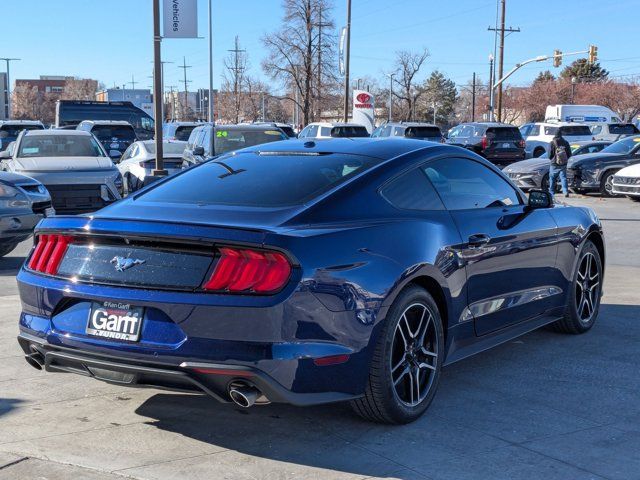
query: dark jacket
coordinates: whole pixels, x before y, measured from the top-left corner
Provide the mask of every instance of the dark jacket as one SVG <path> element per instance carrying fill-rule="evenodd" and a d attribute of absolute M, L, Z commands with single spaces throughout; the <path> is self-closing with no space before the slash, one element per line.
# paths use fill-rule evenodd
<path fill-rule="evenodd" d="M 550 157 L 551 162 L 554 166 L 558 166 L 555 160 L 556 150 L 558 146 L 564 146 L 567 156 L 567 158 L 570 158 L 572 154 L 571 150 L 570 145 L 564 138 L 560 137 L 554 137 L 550 143 L 549 159 Z M 566 165 L 562 165 L 561 167 L 566 167 Z"/>

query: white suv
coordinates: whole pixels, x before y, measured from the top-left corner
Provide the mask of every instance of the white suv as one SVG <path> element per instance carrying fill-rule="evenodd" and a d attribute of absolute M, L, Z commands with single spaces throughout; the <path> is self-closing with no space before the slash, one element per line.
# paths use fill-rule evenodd
<path fill-rule="evenodd" d="M 551 141 L 559 129 L 564 139 L 570 142 L 576 142 L 593 140 L 593 135 L 589 126 L 584 124 L 570 123 L 531 123 L 520 126 L 520 131 L 526 143 L 525 150 L 525 154 L 526 158 L 536 158 L 548 153 Z"/>
<path fill-rule="evenodd" d="M 368 137 L 370 136 L 366 128 L 362 125 L 350 123 L 340 123 L 316 122 L 308 124 L 297 136 L 301 139 L 306 138 L 331 138 L 340 137 L 344 138 L 363 137 Z"/>

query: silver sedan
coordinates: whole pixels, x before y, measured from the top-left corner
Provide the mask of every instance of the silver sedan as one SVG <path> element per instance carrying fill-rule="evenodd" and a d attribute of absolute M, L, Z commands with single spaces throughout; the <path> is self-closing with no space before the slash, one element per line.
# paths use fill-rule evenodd
<path fill-rule="evenodd" d="M 155 142 L 152 140 L 136 141 L 129 146 L 122 156 L 117 166 L 123 177 L 125 189 L 129 193 L 137 190 L 145 185 L 145 179 L 152 174 L 155 164 L 156 155 Z M 181 141 L 163 141 L 163 149 L 164 167 L 170 175 L 181 171 L 182 155 L 186 146 L 187 142 Z"/>

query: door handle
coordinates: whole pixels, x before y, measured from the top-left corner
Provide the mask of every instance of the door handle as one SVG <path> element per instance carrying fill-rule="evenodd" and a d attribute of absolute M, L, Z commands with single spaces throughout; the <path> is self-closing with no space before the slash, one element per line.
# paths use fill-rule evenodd
<path fill-rule="evenodd" d="M 491 239 L 491 237 L 485 234 L 474 234 L 469 236 L 468 242 L 469 248 L 478 248 L 489 243 Z"/>

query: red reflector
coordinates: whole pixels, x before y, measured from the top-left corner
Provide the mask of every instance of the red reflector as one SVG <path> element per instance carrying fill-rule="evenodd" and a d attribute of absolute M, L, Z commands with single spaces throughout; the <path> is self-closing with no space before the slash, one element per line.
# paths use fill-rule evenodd
<path fill-rule="evenodd" d="M 202 374 L 223 375 L 239 377 L 250 377 L 254 376 L 252 372 L 239 370 L 226 369 L 204 368 L 193 368 L 192 371 L 196 373 Z"/>
<path fill-rule="evenodd" d="M 210 278 L 202 287 L 207 290 L 238 292 L 272 293 L 280 289 L 286 284 L 291 272 L 291 267 L 286 257 L 278 252 L 271 252 L 249 249 L 244 249 L 224 247 L 220 249 L 220 257 Z"/>
<path fill-rule="evenodd" d="M 313 361 L 316 366 L 327 366 L 339 364 L 347 362 L 349 359 L 349 354 L 340 354 L 331 356 L 316 358 Z"/>
<path fill-rule="evenodd" d="M 483 136 L 481 140 L 481 147 L 482 149 L 486 149 L 488 147 L 489 143 L 489 141 L 487 137 L 485 136 Z"/>
<path fill-rule="evenodd" d="M 28 263 L 28 268 L 33 270 L 52 275 L 56 274 L 59 266 L 66 252 L 68 246 L 74 238 L 70 236 L 48 234 L 50 235 L 40 235 L 38 241 L 37 245 Z"/>

